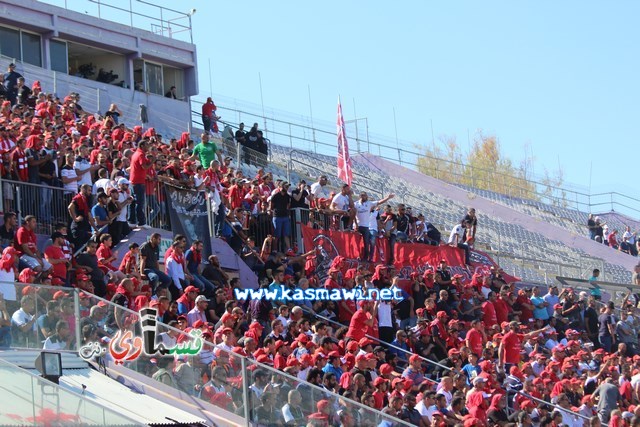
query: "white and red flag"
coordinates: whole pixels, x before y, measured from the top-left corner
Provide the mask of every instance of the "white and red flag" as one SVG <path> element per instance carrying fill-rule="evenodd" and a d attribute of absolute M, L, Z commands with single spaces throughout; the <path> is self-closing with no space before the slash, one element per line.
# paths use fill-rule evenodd
<path fill-rule="evenodd" d="M 345 132 L 345 127 L 340 100 L 339 98 L 338 103 L 337 126 L 338 158 L 337 156 L 338 178 L 350 186 L 352 183 L 352 174 L 351 161 L 349 153 L 348 143 Z"/>

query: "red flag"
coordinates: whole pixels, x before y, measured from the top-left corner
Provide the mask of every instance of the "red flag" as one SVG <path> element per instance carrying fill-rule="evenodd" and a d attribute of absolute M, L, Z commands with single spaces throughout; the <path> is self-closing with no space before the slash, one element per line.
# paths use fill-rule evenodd
<path fill-rule="evenodd" d="M 352 182 L 352 174 L 351 161 L 349 153 L 348 143 L 345 132 L 345 127 L 340 100 L 340 98 L 338 104 L 337 127 L 338 155 L 337 160 L 338 174 L 338 178 L 345 182 L 347 184 L 351 186 Z"/>

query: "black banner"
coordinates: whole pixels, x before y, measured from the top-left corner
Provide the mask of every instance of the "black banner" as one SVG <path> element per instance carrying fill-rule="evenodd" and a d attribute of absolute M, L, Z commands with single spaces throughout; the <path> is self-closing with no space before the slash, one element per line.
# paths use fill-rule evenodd
<path fill-rule="evenodd" d="M 171 228 L 174 234 L 182 234 L 186 236 L 189 247 L 195 239 L 203 241 L 203 259 L 212 253 L 210 232 L 209 230 L 206 193 L 202 191 L 198 191 L 180 188 L 165 184 L 165 189 L 167 208 L 170 216 Z"/>

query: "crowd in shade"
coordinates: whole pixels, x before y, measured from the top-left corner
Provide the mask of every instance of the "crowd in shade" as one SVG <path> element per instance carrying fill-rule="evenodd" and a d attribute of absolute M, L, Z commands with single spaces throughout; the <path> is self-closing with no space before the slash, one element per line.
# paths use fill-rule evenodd
<path fill-rule="evenodd" d="M 303 181 L 294 188 L 262 169 L 249 178 L 222 152 L 208 131 L 195 143 L 188 133 L 167 141 L 152 129 L 128 128 L 115 107 L 105 116 L 83 110 L 77 93 L 59 98 L 32 81 L 28 88 L 12 66 L 5 76 L 0 112 L 4 221 L 0 228 L 3 249 L 0 267 L 0 346 L 71 349 L 112 336 L 119 330 L 139 330 L 138 309 L 156 307 L 162 342 L 169 347 L 190 338 L 185 334 L 198 328 L 207 342 L 199 355 L 141 358 L 135 367 L 158 381 L 242 416 L 246 411 L 257 426 L 393 426 L 395 421 L 375 418 L 376 411 L 416 426 L 494 426 L 577 427 L 607 425 L 618 427 L 640 426 L 640 365 L 638 299 L 630 291 L 621 304 L 605 303 L 598 287 L 589 294 L 555 286 L 516 286 L 505 279 L 500 268 L 475 272 L 470 280 L 454 274 L 444 260 L 403 282 L 392 265 L 374 264 L 365 244 L 360 261 L 334 257 L 326 278 L 320 279 L 315 250 L 301 255 L 291 240 L 290 209 L 307 207 L 331 218 L 320 221 L 312 215 L 309 220 L 314 227 L 334 227 L 379 238 L 440 244 L 422 216 L 409 214 L 406 206 L 384 207 L 393 195 L 381 201 L 353 200 L 348 185 L 329 195 L 326 176 L 309 186 Z M 296 305 L 264 300 L 235 300 L 233 290 L 245 286 L 222 267 L 215 255 L 203 253 L 203 243 L 177 235 L 161 257 L 161 234 L 146 230 L 157 218 L 165 216 L 161 186 L 164 182 L 191 188 L 218 200 L 216 231 L 254 268 L 262 287 L 376 289 L 400 286 L 403 298 L 395 301 L 304 301 Z M 456 227 L 448 243 L 455 246 L 467 244 L 482 236 L 474 210 Z M 21 183 L 40 185 L 42 191 L 17 201 L 12 190 Z M 122 242 L 124 257 L 114 250 L 133 230 L 149 233 L 144 244 Z M 63 205 L 65 215 L 52 219 L 46 203 Z M 79 289 L 80 323 L 75 322 L 73 288 Z M 244 408 L 242 375 L 249 375 L 250 395 Z M 51 199 L 51 187 L 60 189 L 64 197 Z M 46 227 L 49 236 L 44 243 L 36 238 Z M 245 358 L 249 366 L 243 374 L 241 358 Z"/>

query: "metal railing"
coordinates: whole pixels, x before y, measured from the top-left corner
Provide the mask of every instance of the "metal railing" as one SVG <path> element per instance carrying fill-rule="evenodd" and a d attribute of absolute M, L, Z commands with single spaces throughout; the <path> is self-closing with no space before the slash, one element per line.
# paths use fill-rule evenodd
<path fill-rule="evenodd" d="M 121 2 L 124 7 L 118 6 L 115 1 L 92 0 L 39 0 L 43 2 L 77 12 L 82 11 L 88 15 L 136 28 L 145 28 L 152 33 L 193 43 L 191 16 L 195 13 L 195 9 L 189 12 L 183 12 L 140 0 Z"/>
<path fill-rule="evenodd" d="M 11 403 L 0 411 L 0 425 L 49 425 L 53 424 L 64 425 L 102 426 L 106 427 L 115 426 L 142 426 L 146 425 L 131 419 L 109 408 L 91 400 L 87 397 L 68 390 L 58 385 L 4 360 L 0 359 L 0 400 Z"/>
<path fill-rule="evenodd" d="M 513 181 L 512 176 L 444 158 L 433 157 L 419 151 L 416 144 L 404 141 L 401 148 L 400 141 L 379 135 L 370 135 L 367 128 L 367 133 L 362 139 L 359 134 L 348 138 L 356 144 L 351 144 L 351 149 L 361 153 L 369 153 L 385 159 L 420 171 L 422 166 L 418 159 L 427 159 L 436 165 L 434 169 L 421 170 L 441 179 L 458 184 L 475 185 L 488 190 L 492 190 L 510 197 L 540 201 L 553 206 L 587 212 L 607 206 L 616 211 L 629 212 L 633 215 L 640 216 L 640 199 L 616 192 L 610 192 L 590 194 L 585 189 L 572 185 L 557 186 L 545 181 L 543 177 L 525 177 L 519 178 L 523 185 L 504 186 L 505 178 Z M 234 116 L 236 122 L 257 123 L 263 124 L 263 130 L 272 139 L 278 139 L 279 144 L 302 149 L 315 153 L 332 156 L 336 156 L 336 140 L 335 125 L 281 111 L 267 110 L 271 115 L 258 106 L 221 95 L 216 94 L 215 99 L 219 102 L 217 114 L 227 120 Z M 199 105 L 200 99 L 192 99 L 193 105 Z M 194 116 L 200 114 L 194 110 Z M 199 124 L 199 118 L 193 121 Z M 465 173 L 451 172 L 457 170 Z"/>

